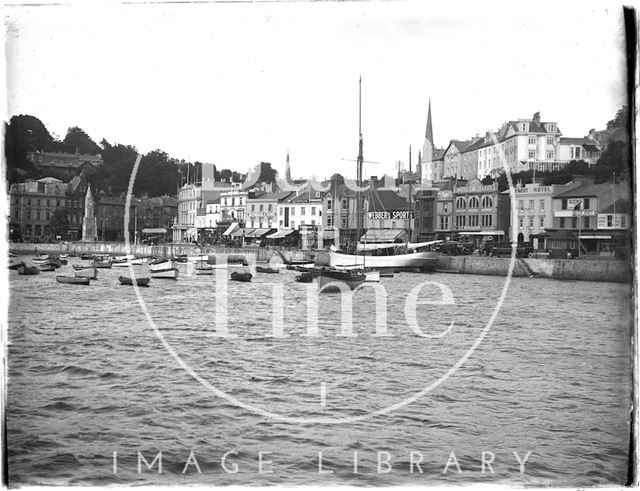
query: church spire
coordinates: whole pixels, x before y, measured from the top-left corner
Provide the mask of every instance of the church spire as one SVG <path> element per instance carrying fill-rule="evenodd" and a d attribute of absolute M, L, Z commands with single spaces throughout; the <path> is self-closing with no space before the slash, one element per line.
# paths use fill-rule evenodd
<path fill-rule="evenodd" d="M 431 101 L 429 98 L 428 112 L 428 116 L 426 129 L 425 138 L 428 139 L 433 145 L 433 132 L 432 127 L 431 106 Z"/>
<path fill-rule="evenodd" d="M 291 181 L 291 175 L 290 164 L 289 151 L 287 150 L 286 162 L 285 169 L 285 181 L 288 183 L 292 182 Z"/>

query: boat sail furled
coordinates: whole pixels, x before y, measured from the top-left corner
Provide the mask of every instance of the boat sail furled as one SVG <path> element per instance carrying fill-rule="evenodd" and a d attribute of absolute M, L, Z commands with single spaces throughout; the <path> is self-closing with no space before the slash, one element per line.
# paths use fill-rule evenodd
<path fill-rule="evenodd" d="M 418 268 L 422 270 L 435 270 L 436 254 L 428 251 L 417 251 L 418 248 L 429 246 L 430 243 L 413 244 L 409 243 L 411 232 L 410 228 L 406 243 L 372 244 L 358 244 L 354 253 L 339 252 L 335 247 L 331 247 L 329 253 L 329 266 L 334 268 L 339 266 L 370 268 L 374 269 L 383 268 Z M 363 156 L 363 137 L 361 129 L 361 78 L 360 81 L 359 106 L 359 152 L 357 160 L 357 182 L 358 190 L 356 194 L 356 210 L 357 238 L 361 241 L 362 228 L 362 201 L 361 197 Z M 409 191 L 409 207 L 411 208 L 412 199 L 410 186 Z M 385 255 L 377 254 L 384 249 Z"/>

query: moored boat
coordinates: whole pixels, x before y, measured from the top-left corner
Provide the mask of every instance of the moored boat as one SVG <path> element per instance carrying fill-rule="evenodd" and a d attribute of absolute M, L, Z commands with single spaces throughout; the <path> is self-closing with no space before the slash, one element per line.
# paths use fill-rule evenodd
<path fill-rule="evenodd" d="M 106 268 L 108 269 L 112 267 L 112 263 L 110 259 L 107 259 L 101 258 L 99 259 L 94 259 L 92 263 L 94 267 L 99 268 Z"/>
<path fill-rule="evenodd" d="M 32 262 L 36 264 L 41 264 L 48 263 L 50 258 L 49 255 L 40 255 L 33 258 L 32 257 Z"/>
<path fill-rule="evenodd" d="M 19 267 L 17 269 L 19 275 L 36 275 L 40 273 L 40 269 L 36 266 L 25 266 L 27 265 Z"/>
<path fill-rule="evenodd" d="M 346 254 L 333 251 L 329 251 L 329 265 L 332 267 L 351 265 L 355 265 L 360 267 L 381 268 L 409 268 L 434 269 L 437 261 L 437 254 L 433 252 L 415 252 L 387 255 L 364 255 Z"/>
<path fill-rule="evenodd" d="M 67 276 L 57 275 L 55 280 L 59 283 L 69 284 L 84 285 L 90 285 L 90 278 L 86 278 Z"/>
<path fill-rule="evenodd" d="M 147 287 L 149 286 L 150 278 L 148 277 L 134 278 L 122 276 L 119 276 L 119 281 L 122 285 L 126 285 L 133 286 L 135 280 L 136 285 L 139 286 L 143 287 Z"/>
<path fill-rule="evenodd" d="M 178 268 L 168 268 L 170 269 L 156 270 L 151 270 L 150 274 L 152 278 L 175 279 L 177 279 L 178 275 Z"/>
<path fill-rule="evenodd" d="M 11 258 L 8 268 L 12 270 L 16 270 L 20 267 L 26 266 L 25 265 L 24 261 L 20 261 L 18 262 Z"/>
<path fill-rule="evenodd" d="M 252 274 L 248 272 L 241 272 L 237 271 L 231 273 L 231 280 L 235 281 L 246 282 L 250 282 L 252 279 Z"/>
<path fill-rule="evenodd" d="M 149 267 L 152 272 L 159 272 L 167 270 L 176 269 L 177 266 L 175 262 L 171 260 L 165 259 L 160 261 L 155 261 L 150 264 Z"/>
<path fill-rule="evenodd" d="M 50 263 L 42 263 L 37 265 L 38 269 L 39 267 L 40 272 L 48 272 L 55 271 L 56 268 L 54 264 Z"/>
<path fill-rule="evenodd" d="M 314 274 L 309 272 L 306 272 L 296 276 L 296 282 L 306 283 L 310 283 L 312 282 L 314 278 Z"/>
<path fill-rule="evenodd" d="M 319 291 L 329 292 L 334 291 L 341 291 L 341 285 L 343 284 L 353 290 L 364 283 L 366 279 L 366 274 L 359 270 L 346 270 L 326 269 L 321 271 L 318 277 L 318 281 Z"/>
<path fill-rule="evenodd" d="M 279 269 L 274 268 L 270 267 L 256 266 L 256 270 L 257 272 L 266 273 L 279 273 Z"/>
<path fill-rule="evenodd" d="M 89 267 L 91 268 L 74 269 L 75 278 L 76 277 L 82 278 L 97 279 L 97 275 L 98 273 L 97 268 L 93 267 Z"/>

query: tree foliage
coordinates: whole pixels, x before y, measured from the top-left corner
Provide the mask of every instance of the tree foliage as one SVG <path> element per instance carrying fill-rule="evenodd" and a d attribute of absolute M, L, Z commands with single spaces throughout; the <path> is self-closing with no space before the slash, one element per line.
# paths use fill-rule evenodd
<path fill-rule="evenodd" d="M 51 233 L 54 237 L 60 235 L 60 236 L 64 235 L 67 231 L 69 224 L 67 214 L 64 209 L 58 208 L 52 214 L 49 221 L 49 225 Z"/>
<path fill-rule="evenodd" d="M 80 128 L 75 126 L 69 128 L 65 137 L 62 143 L 63 143 L 66 152 L 71 153 L 76 153 L 93 155 L 101 153 L 100 147 Z"/>

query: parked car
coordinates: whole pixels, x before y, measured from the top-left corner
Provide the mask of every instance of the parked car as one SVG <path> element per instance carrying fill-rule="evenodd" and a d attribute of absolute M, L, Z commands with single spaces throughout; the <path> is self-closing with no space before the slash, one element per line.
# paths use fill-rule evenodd
<path fill-rule="evenodd" d="M 445 255 L 468 255 L 473 253 L 473 245 L 468 243 L 461 242 L 455 241 L 447 241 L 436 245 L 436 251 L 437 251 Z"/>
<path fill-rule="evenodd" d="M 499 257 L 502 256 L 511 256 L 513 247 L 511 243 L 505 242 L 486 242 L 483 247 L 481 252 L 486 255 Z M 516 247 L 516 257 L 528 257 L 534 250 L 530 244 L 526 243 L 518 243 Z"/>

